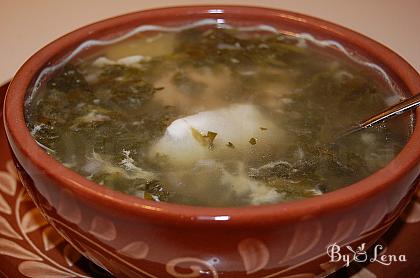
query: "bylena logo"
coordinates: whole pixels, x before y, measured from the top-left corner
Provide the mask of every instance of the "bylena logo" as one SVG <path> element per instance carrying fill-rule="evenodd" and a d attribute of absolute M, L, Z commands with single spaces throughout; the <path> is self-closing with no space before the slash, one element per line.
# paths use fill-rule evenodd
<path fill-rule="evenodd" d="M 390 265 L 394 262 L 406 262 L 407 260 L 405 255 L 386 255 L 381 253 L 384 249 L 383 245 L 378 244 L 372 247 L 372 253 L 368 255 L 365 249 L 365 242 L 359 246 L 355 250 L 350 246 L 345 246 L 346 250 L 343 251 L 340 246 L 335 243 L 328 246 L 327 249 L 327 253 L 330 258 L 330 262 L 345 262 L 347 267 L 352 261 L 359 262 L 375 262 L 379 263 L 383 265 Z"/>

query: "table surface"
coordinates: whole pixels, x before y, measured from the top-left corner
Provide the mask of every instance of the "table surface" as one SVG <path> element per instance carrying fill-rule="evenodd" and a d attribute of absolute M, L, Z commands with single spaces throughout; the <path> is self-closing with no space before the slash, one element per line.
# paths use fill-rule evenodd
<path fill-rule="evenodd" d="M 420 38 L 419 34 L 420 20 L 420 0 L 372 0 L 368 1 L 362 0 L 345 1 L 329 0 L 319 0 L 315 1 L 303 0 L 250 0 L 211 1 L 189 0 L 156 0 L 152 1 L 140 0 L 90 0 L 86 1 L 78 0 L 67 1 L 45 0 L 32 1 L 28 0 L 0 0 L 0 84 L 4 83 L 12 77 L 17 70 L 32 54 L 51 41 L 79 27 L 105 18 L 138 10 L 167 6 L 197 4 L 231 4 L 256 5 L 289 10 L 299 12 L 318 17 L 340 24 L 366 35 L 388 46 L 407 60 L 416 70 L 420 72 Z"/>

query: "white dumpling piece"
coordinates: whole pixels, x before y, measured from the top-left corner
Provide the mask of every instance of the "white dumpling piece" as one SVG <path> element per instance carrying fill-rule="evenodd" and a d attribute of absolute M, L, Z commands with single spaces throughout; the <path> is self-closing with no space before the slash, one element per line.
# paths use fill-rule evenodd
<path fill-rule="evenodd" d="M 224 108 L 202 112 L 175 120 L 168 126 L 164 135 L 152 146 L 149 154 L 152 158 L 158 155 L 163 155 L 167 157 L 169 161 L 177 165 L 191 165 L 200 160 L 233 155 L 232 152 L 244 154 L 251 153 L 256 154 L 260 149 L 270 145 L 278 145 L 284 142 L 284 131 L 271 122 L 255 105 L 247 104 L 234 104 Z M 213 147 L 211 149 L 198 140 L 194 133 L 198 131 L 203 137 L 209 132 L 218 133 L 212 143 Z M 226 146 L 230 141 L 235 148 L 230 148 Z M 255 138 L 256 144 L 251 144 L 250 140 Z"/>

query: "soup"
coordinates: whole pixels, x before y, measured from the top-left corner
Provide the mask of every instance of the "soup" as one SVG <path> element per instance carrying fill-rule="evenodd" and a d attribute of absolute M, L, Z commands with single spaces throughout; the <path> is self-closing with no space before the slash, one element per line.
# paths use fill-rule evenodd
<path fill-rule="evenodd" d="M 29 130 L 40 146 L 61 163 L 89 179 L 112 189 L 150 200 L 204 206 L 244 206 L 284 202 L 321 195 L 358 181 L 384 166 L 400 151 L 408 136 L 407 132 L 398 132 L 398 121 L 362 131 L 335 142 L 335 136 L 349 126 L 400 99 L 385 82 L 380 82 L 366 67 L 345 58 L 340 58 L 299 37 L 259 30 L 254 31 L 206 26 L 170 32 L 159 31 L 137 34 L 129 39 L 103 48 L 88 57 L 73 60 L 56 71 L 32 96 L 26 104 L 26 119 Z"/>

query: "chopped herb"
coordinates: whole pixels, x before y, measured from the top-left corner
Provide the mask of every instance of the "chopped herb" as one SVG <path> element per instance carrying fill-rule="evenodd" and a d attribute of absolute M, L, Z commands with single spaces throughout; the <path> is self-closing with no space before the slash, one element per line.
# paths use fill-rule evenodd
<path fill-rule="evenodd" d="M 74 90 L 86 90 L 88 86 L 84 76 L 81 74 L 76 66 L 69 64 L 67 64 L 60 73 L 48 81 L 47 86 L 50 89 L 56 89 L 60 91 L 67 92 Z"/>
<path fill-rule="evenodd" d="M 253 137 L 249 139 L 249 142 L 251 145 L 255 145 L 257 143 L 257 139 Z"/>
<path fill-rule="evenodd" d="M 159 181 L 154 180 L 150 182 L 147 182 L 145 187 L 145 191 L 153 196 L 157 197 L 159 201 L 167 201 L 169 196 L 169 193 Z"/>
<path fill-rule="evenodd" d="M 234 144 L 232 142 L 228 142 L 226 145 L 226 146 L 231 148 L 235 148 Z"/>
<path fill-rule="evenodd" d="M 208 131 L 206 136 L 204 137 L 208 138 L 210 146 L 211 145 L 212 145 L 218 133 L 210 131 Z"/>
<path fill-rule="evenodd" d="M 208 146 L 208 142 L 205 137 L 205 136 L 201 134 L 201 132 L 196 129 L 192 127 L 191 126 L 191 131 L 193 138 L 197 141 L 202 145 L 204 146 Z"/>
<path fill-rule="evenodd" d="M 202 145 L 211 149 L 214 147 L 213 143 L 218 133 L 210 131 L 208 131 L 206 135 L 203 135 L 201 132 L 194 128 L 191 128 L 191 132 L 194 139 L 197 141 Z"/>

